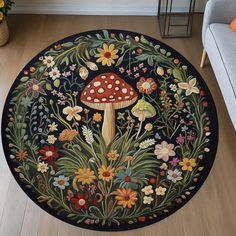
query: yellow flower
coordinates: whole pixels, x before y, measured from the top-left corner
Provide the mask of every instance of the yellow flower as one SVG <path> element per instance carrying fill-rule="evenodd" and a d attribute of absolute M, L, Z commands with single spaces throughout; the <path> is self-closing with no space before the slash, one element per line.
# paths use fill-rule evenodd
<path fill-rule="evenodd" d="M 118 188 L 116 192 L 115 193 L 117 196 L 114 198 L 117 200 L 117 204 L 122 206 L 124 208 L 129 207 L 127 208 L 132 208 L 133 205 L 135 205 L 135 203 L 138 199 L 137 198 L 137 192 L 132 190 L 133 189 L 129 188 L 127 190 L 123 188 Z"/>
<path fill-rule="evenodd" d="M 194 169 L 192 168 L 196 166 L 196 162 L 195 159 L 191 158 L 192 159 L 187 158 L 183 158 L 183 161 L 182 162 L 178 162 L 180 163 L 178 164 L 182 166 L 182 170 L 185 171 L 191 171 Z"/>
<path fill-rule="evenodd" d="M 118 51 L 119 50 L 114 50 L 115 47 L 114 44 L 110 44 L 108 47 L 108 45 L 104 43 L 103 46 L 103 50 L 102 48 L 98 48 L 97 50 L 99 53 L 94 56 L 98 58 L 96 61 L 97 62 L 102 62 L 102 65 L 105 66 L 105 65 L 110 66 L 116 62 L 113 60 L 118 58 L 118 55 L 116 55 Z"/>
<path fill-rule="evenodd" d="M 167 189 L 163 187 L 159 186 L 159 187 L 155 189 L 156 195 L 163 196 L 165 195 Z"/>
<path fill-rule="evenodd" d="M 117 160 L 118 156 L 119 158 L 119 153 L 118 155 L 117 150 L 111 150 L 107 155 L 107 156 L 110 161 L 114 161 Z"/>
<path fill-rule="evenodd" d="M 0 8 L 3 8 L 5 4 L 6 3 L 2 0 L 0 0 Z"/>
<path fill-rule="evenodd" d="M 20 160 L 22 161 L 27 159 L 28 155 L 27 151 L 20 150 L 16 152 L 16 157 Z"/>
<path fill-rule="evenodd" d="M 100 122 L 102 119 L 102 115 L 100 113 L 96 112 L 93 116 L 93 120 L 96 122 Z"/>
<path fill-rule="evenodd" d="M 112 166 L 105 167 L 103 164 L 98 170 L 99 178 L 99 179 L 103 179 L 101 180 L 109 182 L 111 179 L 112 181 L 112 179 L 114 175 L 114 170 L 116 169 L 112 168 Z"/>
<path fill-rule="evenodd" d="M 82 112 L 83 108 L 82 110 L 82 107 L 78 106 L 72 107 L 68 106 L 63 109 L 63 114 L 67 115 L 66 119 L 69 121 L 70 121 L 74 118 L 78 121 L 82 120 L 81 119 L 81 116 L 78 114 L 76 114 Z"/>
<path fill-rule="evenodd" d="M 189 82 L 182 82 L 178 83 L 179 88 L 186 90 L 185 95 L 188 96 L 192 94 L 193 93 L 194 93 L 198 94 L 199 92 L 199 90 L 196 86 L 197 81 L 196 78 L 191 79 Z"/>
<path fill-rule="evenodd" d="M 75 172 L 76 176 L 76 177 L 80 183 L 81 181 L 82 183 L 83 184 L 88 184 L 88 185 L 92 183 L 96 178 L 94 174 L 94 170 L 93 172 L 90 168 L 79 168 L 77 172 Z"/>
<path fill-rule="evenodd" d="M 0 13 L 0 21 L 2 21 L 4 17 L 3 13 L 1 11 Z"/>

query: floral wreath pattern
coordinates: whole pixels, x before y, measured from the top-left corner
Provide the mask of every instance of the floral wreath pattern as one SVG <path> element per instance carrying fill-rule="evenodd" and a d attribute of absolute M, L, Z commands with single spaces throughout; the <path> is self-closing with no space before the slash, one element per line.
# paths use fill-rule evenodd
<path fill-rule="evenodd" d="M 68 37 L 50 46 L 35 57 L 19 74 L 9 93 L 4 110 L 2 122 L 2 133 L 3 145 L 7 161 L 17 181 L 34 202 L 51 214 L 69 223 L 86 228 L 98 230 L 126 230 L 151 224 L 168 216 L 185 204 L 198 190 L 206 178 L 214 161 L 218 139 L 218 129 L 217 116 L 213 100 L 206 84 L 190 63 L 175 51 L 164 44 L 150 37 L 127 31 L 109 30 L 87 32 Z"/>

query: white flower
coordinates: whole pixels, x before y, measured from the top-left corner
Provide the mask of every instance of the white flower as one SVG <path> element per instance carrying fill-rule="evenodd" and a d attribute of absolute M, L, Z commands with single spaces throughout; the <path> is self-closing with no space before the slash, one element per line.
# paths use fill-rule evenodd
<path fill-rule="evenodd" d="M 173 144 L 169 144 L 165 141 L 162 141 L 161 144 L 157 144 L 155 147 L 155 149 L 154 153 L 157 157 L 157 159 L 161 159 L 166 162 L 168 161 L 170 156 L 175 156 L 175 151 L 173 150 L 174 146 Z"/>
<path fill-rule="evenodd" d="M 153 125 L 151 123 L 147 123 L 144 128 L 145 130 L 150 131 L 153 129 Z"/>
<path fill-rule="evenodd" d="M 135 41 L 138 42 L 139 42 L 140 38 L 137 36 L 135 36 Z"/>
<path fill-rule="evenodd" d="M 52 56 L 45 56 L 43 60 L 43 64 L 44 64 L 48 67 L 53 67 L 55 63 Z"/>
<path fill-rule="evenodd" d="M 159 167 L 163 170 L 167 170 L 168 167 L 166 163 L 164 163 Z"/>
<path fill-rule="evenodd" d="M 48 135 L 47 142 L 51 144 L 54 144 L 57 139 L 54 135 Z"/>
<path fill-rule="evenodd" d="M 151 185 L 147 185 L 149 186 L 145 186 L 144 189 L 143 187 L 141 191 L 144 192 L 145 195 L 149 195 L 153 193 L 153 190 Z"/>
<path fill-rule="evenodd" d="M 182 172 L 177 169 L 173 170 L 175 171 L 171 170 L 168 170 L 167 172 L 168 176 L 167 174 L 167 179 L 173 181 L 171 182 L 176 183 L 178 181 L 182 179 Z"/>
<path fill-rule="evenodd" d="M 37 165 L 37 171 L 38 171 L 42 173 L 48 172 L 47 171 L 49 168 L 47 163 L 43 162 L 39 162 Z"/>
<path fill-rule="evenodd" d="M 65 177 L 64 175 L 60 175 L 59 177 L 55 177 L 54 180 L 53 185 L 63 190 L 63 188 L 64 190 L 66 186 L 69 186 L 69 182 L 67 181 L 69 181 L 69 177 Z"/>
<path fill-rule="evenodd" d="M 163 187 L 159 186 L 160 187 L 156 188 L 155 193 L 156 191 L 156 195 L 164 196 L 167 189 Z"/>
<path fill-rule="evenodd" d="M 144 204 L 151 204 L 151 203 L 154 199 L 152 197 L 148 196 L 144 196 L 143 201 Z"/>
<path fill-rule="evenodd" d="M 74 118 L 78 121 L 82 120 L 81 119 L 81 117 L 78 113 L 82 112 L 82 110 L 83 110 L 81 106 L 77 106 L 73 107 L 68 106 L 63 109 L 63 114 L 67 115 L 66 119 L 69 121 L 70 121 Z"/>
<path fill-rule="evenodd" d="M 196 82 L 196 78 L 191 79 L 188 83 L 184 82 L 182 82 L 178 83 L 179 88 L 186 90 L 186 91 L 185 95 L 188 96 L 192 94 L 193 93 L 199 94 L 197 93 L 199 93 L 199 89 L 196 87 L 195 87 L 197 80 Z"/>
<path fill-rule="evenodd" d="M 53 123 L 48 125 L 50 133 L 51 132 L 59 130 L 57 128 L 57 126 L 58 126 L 54 121 Z"/>
<path fill-rule="evenodd" d="M 149 147 L 150 146 L 154 145 L 155 143 L 155 139 L 148 139 L 144 141 L 139 144 L 140 149 L 145 149 Z"/>
<path fill-rule="evenodd" d="M 171 91 L 172 90 L 174 92 L 178 91 L 177 90 L 177 86 L 175 84 L 171 84 L 169 87 Z"/>
<path fill-rule="evenodd" d="M 93 135 L 92 131 L 85 126 L 83 126 L 82 129 L 83 134 L 85 137 L 86 141 L 88 144 L 92 144 L 94 141 Z"/>
<path fill-rule="evenodd" d="M 49 72 L 49 76 L 54 80 L 60 77 L 61 75 L 61 74 L 57 67 L 56 67 L 52 68 L 53 69 Z"/>

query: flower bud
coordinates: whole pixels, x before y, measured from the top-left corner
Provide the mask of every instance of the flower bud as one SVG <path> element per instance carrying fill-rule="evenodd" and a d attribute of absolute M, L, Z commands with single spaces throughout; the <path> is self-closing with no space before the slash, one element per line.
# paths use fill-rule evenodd
<path fill-rule="evenodd" d="M 158 75 L 163 76 L 164 74 L 164 69 L 161 67 L 159 65 L 156 71 Z"/>
<path fill-rule="evenodd" d="M 82 79 L 85 80 L 87 79 L 89 73 L 87 69 L 85 67 L 81 67 L 79 70 L 79 74 Z"/>
<path fill-rule="evenodd" d="M 91 62 L 86 62 L 87 67 L 91 70 L 93 71 L 97 71 L 98 69 L 97 65 L 95 63 Z"/>

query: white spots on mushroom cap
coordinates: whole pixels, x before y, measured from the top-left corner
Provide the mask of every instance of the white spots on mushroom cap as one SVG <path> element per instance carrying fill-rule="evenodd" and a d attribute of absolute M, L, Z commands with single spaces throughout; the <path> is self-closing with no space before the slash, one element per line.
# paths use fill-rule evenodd
<path fill-rule="evenodd" d="M 123 84 L 122 82 L 122 86 L 125 86 L 124 82 Z"/>
<path fill-rule="evenodd" d="M 121 81 L 117 80 L 116 79 L 115 84 L 119 85 L 117 84 L 120 84 L 120 82 Z"/>
<path fill-rule="evenodd" d="M 88 88 L 92 87 L 91 86 L 90 83 L 87 87 Z"/>
<path fill-rule="evenodd" d="M 125 96 L 125 99 L 129 99 L 131 97 L 129 96 Z"/>
<path fill-rule="evenodd" d="M 118 100 L 122 100 L 122 97 L 118 97 Z"/>
<path fill-rule="evenodd" d="M 110 79 L 114 79 L 116 77 L 112 75 L 111 74 Z"/>
<path fill-rule="evenodd" d="M 112 87 L 112 84 L 108 84 L 107 87 L 109 89 L 113 88 Z"/>
<path fill-rule="evenodd" d="M 122 88 L 122 93 L 125 94 L 128 92 L 127 88 Z"/>
<path fill-rule="evenodd" d="M 108 82 L 106 79 L 105 83 L 107 84 Z"/>
<path fill-rule="evenodd" d="M 90 97 L 86 97 L 88 98 L 86 99 L 90 101 L 92 98 Z"/>
<path fill-rule="evenodd" d="M 131 96 L 135 93 L 131 91 L 130 94 Z"/>
<path fill-rule="evenodd" d="M 95 97 L 94 102 L 96 102 L 96 103 L 100 102 L 100 100 L 96 98 Z"/>
<path fill-rule="evenodd" d="M 100 77 L 103 79 L 106 79 L 106 76 L 104 75 Z"/>
<path fill-rule="evenodd" d="M 112 99 L 115 97 L 112 95 L 110 95 L 109 98 Z"/>
<path fill-rule="evenodd" d="M 84 96 L 85 95 L 88 93 L 84 92 Z"/>
<path fill-rule="evenodd" d="M 102 98 L 102 100 L 101 98 L 102 102 L 106 102 L 107 100 L 107 98 Z"/>
<path fill-rule="evenodd" d="M 96 91 L 93 89 L 91 89 L 90 92 L 92 94 Z"/>
<path fill-rule="evenodd" d="M 94 86 L 97 87 L 101 85 L 101 82 L 100 81 L 96 81 L 95 83 L 94 81 Z"/>
<path fill-rule="evenodd" d="M 98 93 L 101 93 L 99 94 L 104 93 L 105 90 L 103 88 L 99 88 L 98 91 Z"/>
<path fill-rule="evenodd" d="M 115 87 L 115 91 L 119 91 L 120 88 L 119 87 Z"/>

